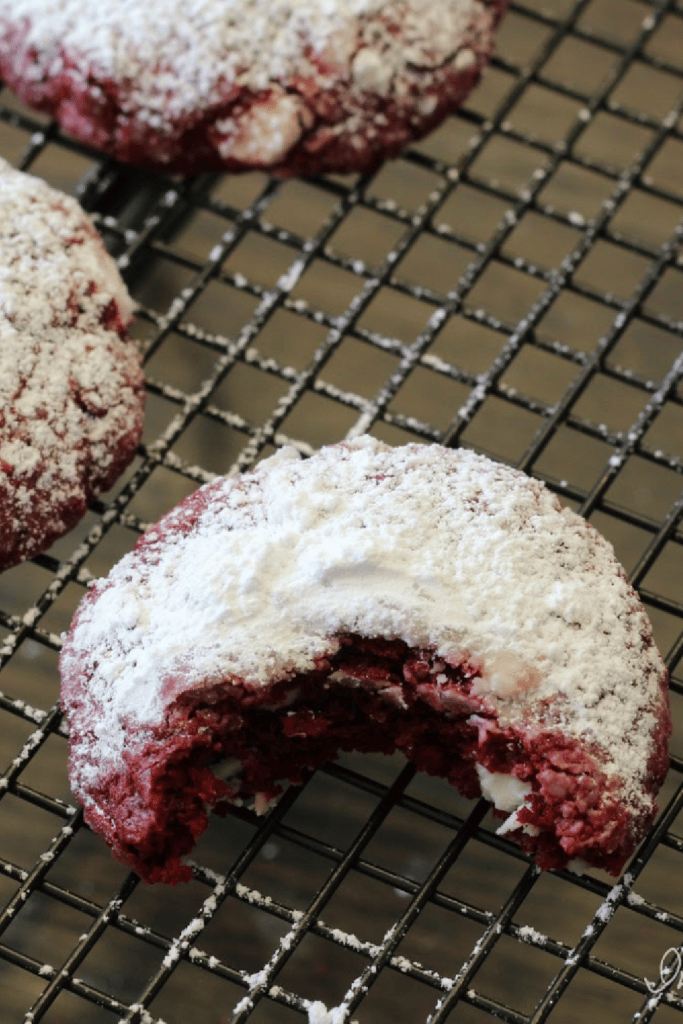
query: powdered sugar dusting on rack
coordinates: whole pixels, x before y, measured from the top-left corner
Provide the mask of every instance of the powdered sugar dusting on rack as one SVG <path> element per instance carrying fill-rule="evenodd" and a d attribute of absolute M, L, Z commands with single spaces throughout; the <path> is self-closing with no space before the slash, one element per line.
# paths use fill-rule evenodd
<path fill-rule="evenodd" d="M 70 526 L 84 513 L 86 501 L 113 481 L 134 452 L 142 427 L 143 384 L 138 353 L 124 335 L 133 307 L 123 283 L 93 226 L 75 201 L 0 161 L 0 526 L 0 568 L 35 553 Z"/>

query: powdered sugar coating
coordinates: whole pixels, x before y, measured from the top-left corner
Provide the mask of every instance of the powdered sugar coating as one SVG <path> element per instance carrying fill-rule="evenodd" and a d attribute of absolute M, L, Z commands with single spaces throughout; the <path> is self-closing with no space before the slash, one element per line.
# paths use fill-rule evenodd
<path fill-rule="evenodd" d="M 579 516 L 562 506 L 540 482 L 469 451 L 413 445 L 394 449 L 368 437 L 325 449 L 303 462 L 292 449 L 282 450 L 245 476 L 211 482 L 162 519 L 83 601 L 61 654 L 64 701 L 74 735 L 88 735 L 82 751 L 72 754 L 72 780 L 81 798 L 134 749 L 136 731 L 160 727 L 177 697 L 209 691 L 218 683 L 257 688 L 314 669 L 318 658 L 336 651 L 340 634 L 403 639 L 412 648 L 427 648 L 454 665 L 465 657 L 482 671 L 470 693 L 502 727 L 531 735 L 543 731 L 575 739 L 581 748 L 599 752 L 601 770 L 619 781 L 623 797 L 637 810 L 649 800 L 640 791 L 667 714 L 663 688 L 668 674 L 652 641 L 650 622 L 607 542 Z"/>
<path fill-rule="evenodd" d="M 92 225 L 74 199 L 53 190 L 38 179 L 19 172 L 0 159 L 0 568 L 6 568 L 44 549 L 83 515 L 88 500 L 111 484 L 132 457 L 141 434 L 144 395 L 139 356 L 134 345 L 125 339 L 125 327 L 131 319 L 132 304 L 122 280 Z"/>
<path fill-rule="evenodd" d="M 287 173 L 368 167 L 430 129 L 459 104 L 474 85 L 491 52 L 493 32 L 505 0 L 389 0 L 261 0 L 105 0 L 86 9 L 80 0 L 0 0 L 0 72 L 24 99 L 55 114 L 65 128 L 79 138 L 125 159 L 181 170 L 224 167 L 274 166 Z"/>

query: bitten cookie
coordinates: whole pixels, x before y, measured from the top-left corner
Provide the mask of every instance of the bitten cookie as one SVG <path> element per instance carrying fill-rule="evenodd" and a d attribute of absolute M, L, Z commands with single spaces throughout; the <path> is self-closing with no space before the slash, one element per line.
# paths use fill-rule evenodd
<path fill-rule="evenodd" d="M 0 159 L 0 570 L 38 554 L 77 523 L 92 498 L 111 486 L 134 455 L 143 428 L 144 384 L 137 347 L 125 336 L 133 305 L 115 266 L 93 226 L 76 202 L 35 178 L 17 171 Z"/>
<path fill-rule="evenodd" d="M 429 131 L 460 105 L 478 81 L 493 49 L 493 34 L 507 0 L 247 0 L 146 0 L 103 0 L 88 6 L 77 0 L 0 0 L 0 75 L 26 103 L 52 114 L 71 135 L 124 161 L 185 174 L 214 169 L 241 170 L 264 167 L 286 175 L 368 171 Z"/>
<path fill-rule="evenodd" d="M 415 445 L 394 449 L 367 437 L 323 449 L 307 461 L 286 448 L 244 476 L 216 480 L 193 494 L 148 531 L 105 579 L 96 583 L 80 605 L 61 653 L 62 700 L 70 728 L 70 779 L 90 825 L 104 836 L 116 856 L 150 881 L 188 879 L 191 870 L 181 862 L 207 824 L 206 808 L 252 798 L 260 811 L 276 796 L 283 781 L 298 782 L 305 767 L 320 765 L 341 750 L 403 752 L 422 770 L 449 779 L 466 796 L 486 795 L 506 817 L 500 829 L 532 854 L 541 868 L 592 865 L 617 873 L 654 818 L 655 796 L 668 767 L 667 671 L 653 643 L 650 622 L 608 543 L 578 515 L 563 507 L 540 482 L 470 451 Z"/>

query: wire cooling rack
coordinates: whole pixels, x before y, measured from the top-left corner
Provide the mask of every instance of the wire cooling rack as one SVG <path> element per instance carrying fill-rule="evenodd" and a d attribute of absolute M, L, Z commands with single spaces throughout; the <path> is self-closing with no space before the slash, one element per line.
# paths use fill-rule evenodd
<path fill-rule="evenodd" d="M 172 180 L 118 166 L 81 147 L 3 90 L 0 94 L 0 153 L 78 198 L 95 218 L 140 307 L 135 330 L 146 359 L 149 396 L 146 434 L 136 461 L 115 488 L 92 506 L 83 524 L 44 555 L 0 576 L 0 1022 L 222 1024 L 484 1022 L 493 1018 L 516 1024 L 682 1020 L 683 870 L 681 713 L 683 630 L 683 345 L 683 130 L 683 3 L 639 0 L 530 0 L 513 4 L 501 29 L 499 52 L 484 82 L 457 117 L 371 177 L 278 181 L 259 174 Z M 470 446 L 536 475 L 608 536 L 643 597 L 671 672 L 675 731 L 660 817 L 623 878 L 538 872 L 517 849 L 497 835 L 485 802 L 466 802 L 444 783 L 419 775 L 397 758 L 345 756 L 287 793 L 264 819 L 240 808 L 213 823 L 195 850 L 194 880 L 174 889 L 145 886 L 115 862 L 73 805 L 66 776 L 67 744 L 57 701 L 59 640 L 89 580 L 106 573 L 145 527 L 213 474 L 244 470 L 286 442 L 304 453 L 367 430 L 394 444 L 412 440 Z"/>

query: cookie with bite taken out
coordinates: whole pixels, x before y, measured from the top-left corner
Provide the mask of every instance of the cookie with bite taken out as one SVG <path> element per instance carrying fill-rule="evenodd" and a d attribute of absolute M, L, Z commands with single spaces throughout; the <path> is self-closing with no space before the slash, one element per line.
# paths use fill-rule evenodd
<path fill-rule="evenodd" d="M 596 866 L 617 874 L 654 819 L 656 794 L 668 767 L 667 671 L 654 645 L 649 619 L 609 545 L 588 522 L 561 504 L 539 481 L 470 451 L 418 445 L 394 448 L 365 437 L 325 448 L 305 461 L 286 448 L 243 475 L 214 481 L 195 492 L 148 531 L 105 579 L 95 582 L 78 609 L 61 654 L 62 703 L 70 727 L 70 779 L 90 825 L 106 839 L 116 856 L 150 881 L 181 882 L 192 874 L 184 859 L 207 824 L 207 805 L 220 811 L 232 802 L 249 800 L 263 811 L 287 783 L 345 750 L 402 752 L 424 771 L 447 778 L 466 796 L 486 795 L 505 818 L 500 830 L 532 855 L 541 868 Z"/>

